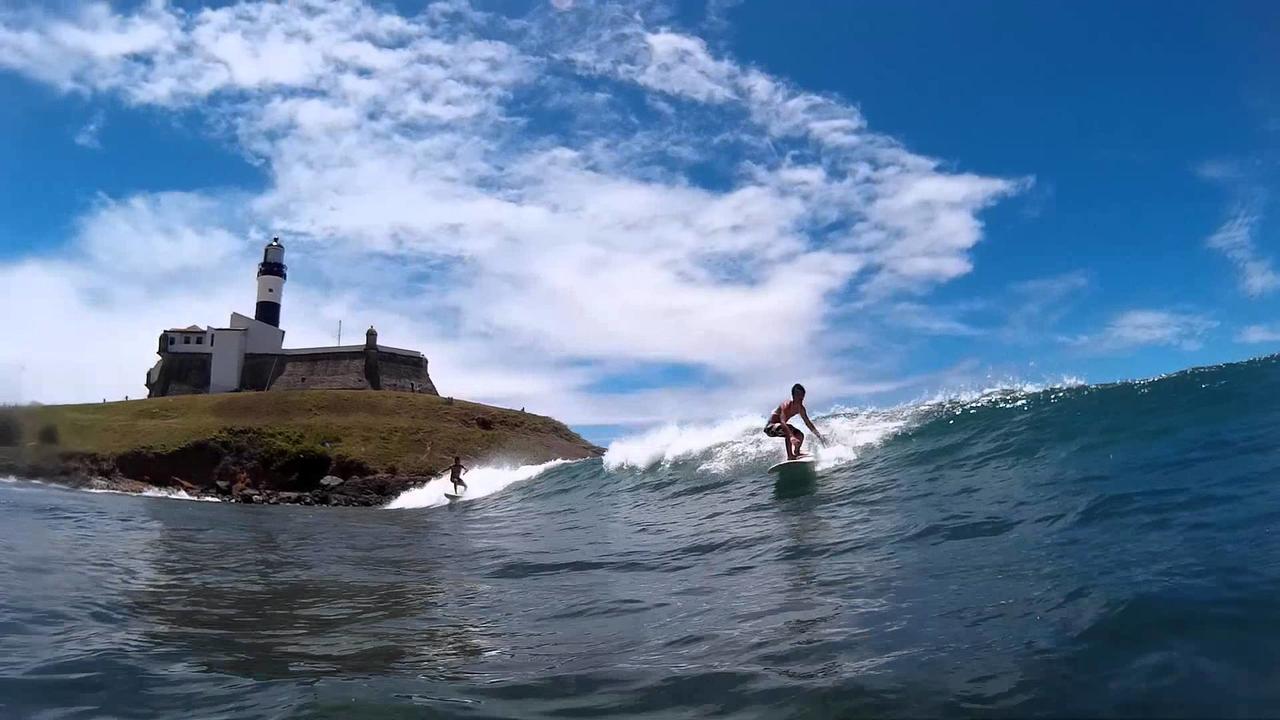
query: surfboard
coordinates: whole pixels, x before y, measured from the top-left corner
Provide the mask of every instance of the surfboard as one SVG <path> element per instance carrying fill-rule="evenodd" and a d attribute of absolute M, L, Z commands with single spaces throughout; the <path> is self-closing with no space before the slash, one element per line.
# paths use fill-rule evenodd
<path fill-rule="evenodd" d="M 774 465 L 769 468 L 769 472 L 777 474 L 780 480 L 801 477 L 809 478 L 816 475 L 814 458 L 810 456 L 803 456 L 797 459 L 785 461 Z"/>
<path fill-rule="evenodd" d="M 445 491 L 444 495 L 448 500 L 452 501 L 456 501 L 462 498 L 462 494 L 457 494 L 446 492 Z"/>

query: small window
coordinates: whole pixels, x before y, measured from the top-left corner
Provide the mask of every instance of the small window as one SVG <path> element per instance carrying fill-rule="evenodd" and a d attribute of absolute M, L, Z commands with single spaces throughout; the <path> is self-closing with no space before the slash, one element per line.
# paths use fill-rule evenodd
<path fill-rule="evenodd" d="M 196 344 L 199 345 L 203 345 L 204 343 L 204 337 L 202 336 L 197 336 L 196 339 Z"/>
<path fill-rule="evenodd" d="M 176 338 L 173 336 L 169 335 L 168 337 L 167 335 L 168 345 L 170 345 L 171 346 L 175 344 Z"/>
<path fill-rule="evenodd" d="M 191 344 L 191 337 L 189 336 L 184 336 L 183 339 L 183 345 L 187 345 Z"/>
<path fill-rule="evenodd" d="M 210 336 L 210 340 L 209 345 L 212 347 L 214 344 L 215 339 L 216 341 L 216 335 L 214 336 Z"/>
<path fill-rule="evenodd" d="M 268 292 L 271 293 L 275 292 L 274 291 L 274 289 L 272 288 L 268 288 Z"/>

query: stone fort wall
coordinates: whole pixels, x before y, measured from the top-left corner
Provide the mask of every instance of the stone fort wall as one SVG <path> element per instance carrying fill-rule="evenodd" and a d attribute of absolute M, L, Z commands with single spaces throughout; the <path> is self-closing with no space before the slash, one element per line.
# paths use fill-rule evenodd
<path fill-rule="evenodd" d="M 439 394 L 428 373 L 426 359 L 422 357 L 413 357 L 395 353 L 378 352 L 378 366 L 380 370 L 380 389 L 407 392 L 415 392 L 435 395 Z"/>
<path fill-rule="evenodd" d="M 357 351 L 285 356 L 284 369 L 268 389 L 275 390 L 324 389 L 377 389 L 366 378 L 365 352 Z"/>
<path fill-rule="evenodd" d="M 149 397 L 156 397 L 208 393 L 211 374 L 211 357 L 207 354 L 184 354 L 174 353 L 165 355 L 154 383 L 148 382 Z"/>
<path fill-rule="evenodd" d="M 291 354 L 245 354 L 239 389 L 246 391 L 322 389 L 361 389 L 388 390 L 439 395 L 429 375 L 427 360 L 423 357 L 370 349 Z M 209 357 L 167 354 L 163 358 L 157 382 L 150 389 L 150 397 L 184 394 L 207 393 L 209 388 Z"/>

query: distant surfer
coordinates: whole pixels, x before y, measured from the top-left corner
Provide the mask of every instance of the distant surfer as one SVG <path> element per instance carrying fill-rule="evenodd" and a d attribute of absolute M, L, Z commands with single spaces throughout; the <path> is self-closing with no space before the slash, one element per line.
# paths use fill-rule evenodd
<path fill-rule="evenodd" d="M 805 424 L 824 445 L 826 442 L 809 418 L 803 403 L 806 392 L 802 384 L 796 383 L 791 389 L 791 398 L 782 402 L 772 413 L 764 429 L 764 433 L 769 437 L 784 438 L 788 461 L 801 457 L 801 448 L 805 435 L 786 421 L 798 414 Z"/>
<path fill-rule="evenodd" d="M 460 458 L 455 456 L 453 464 L 449 467 L 450 473 L 450 480 L 453 485 L 455 495 L 460 495 L 459 486 L 464 490 L 467 489 L 467 484 L 462 480 L 462 476 L 468 469 L 460 463 Z"/>

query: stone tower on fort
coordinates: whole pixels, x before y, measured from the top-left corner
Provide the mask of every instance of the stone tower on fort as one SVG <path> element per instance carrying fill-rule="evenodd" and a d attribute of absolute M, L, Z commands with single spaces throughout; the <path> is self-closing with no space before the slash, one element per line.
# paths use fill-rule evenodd
<path fill-rule="evenodd" d="M 421 352 L 379 345 L 376 329 L 369 327 L 364 345 L 284 349 L 284 331 L 280 327 L 284 284 L 286 280 L 285 249 L 277 237 L 265 246 L 257 274 L 257 299 L 254 318 L 232 312 L 228 328 L 190 326 L 161 332 L 157 350 L 160 358 L 147 374 L 146 383 L 150 397 L 188 394 L 301 389 L 369 389 L 438 394 L 428 372 L 428 361 Z"/>

